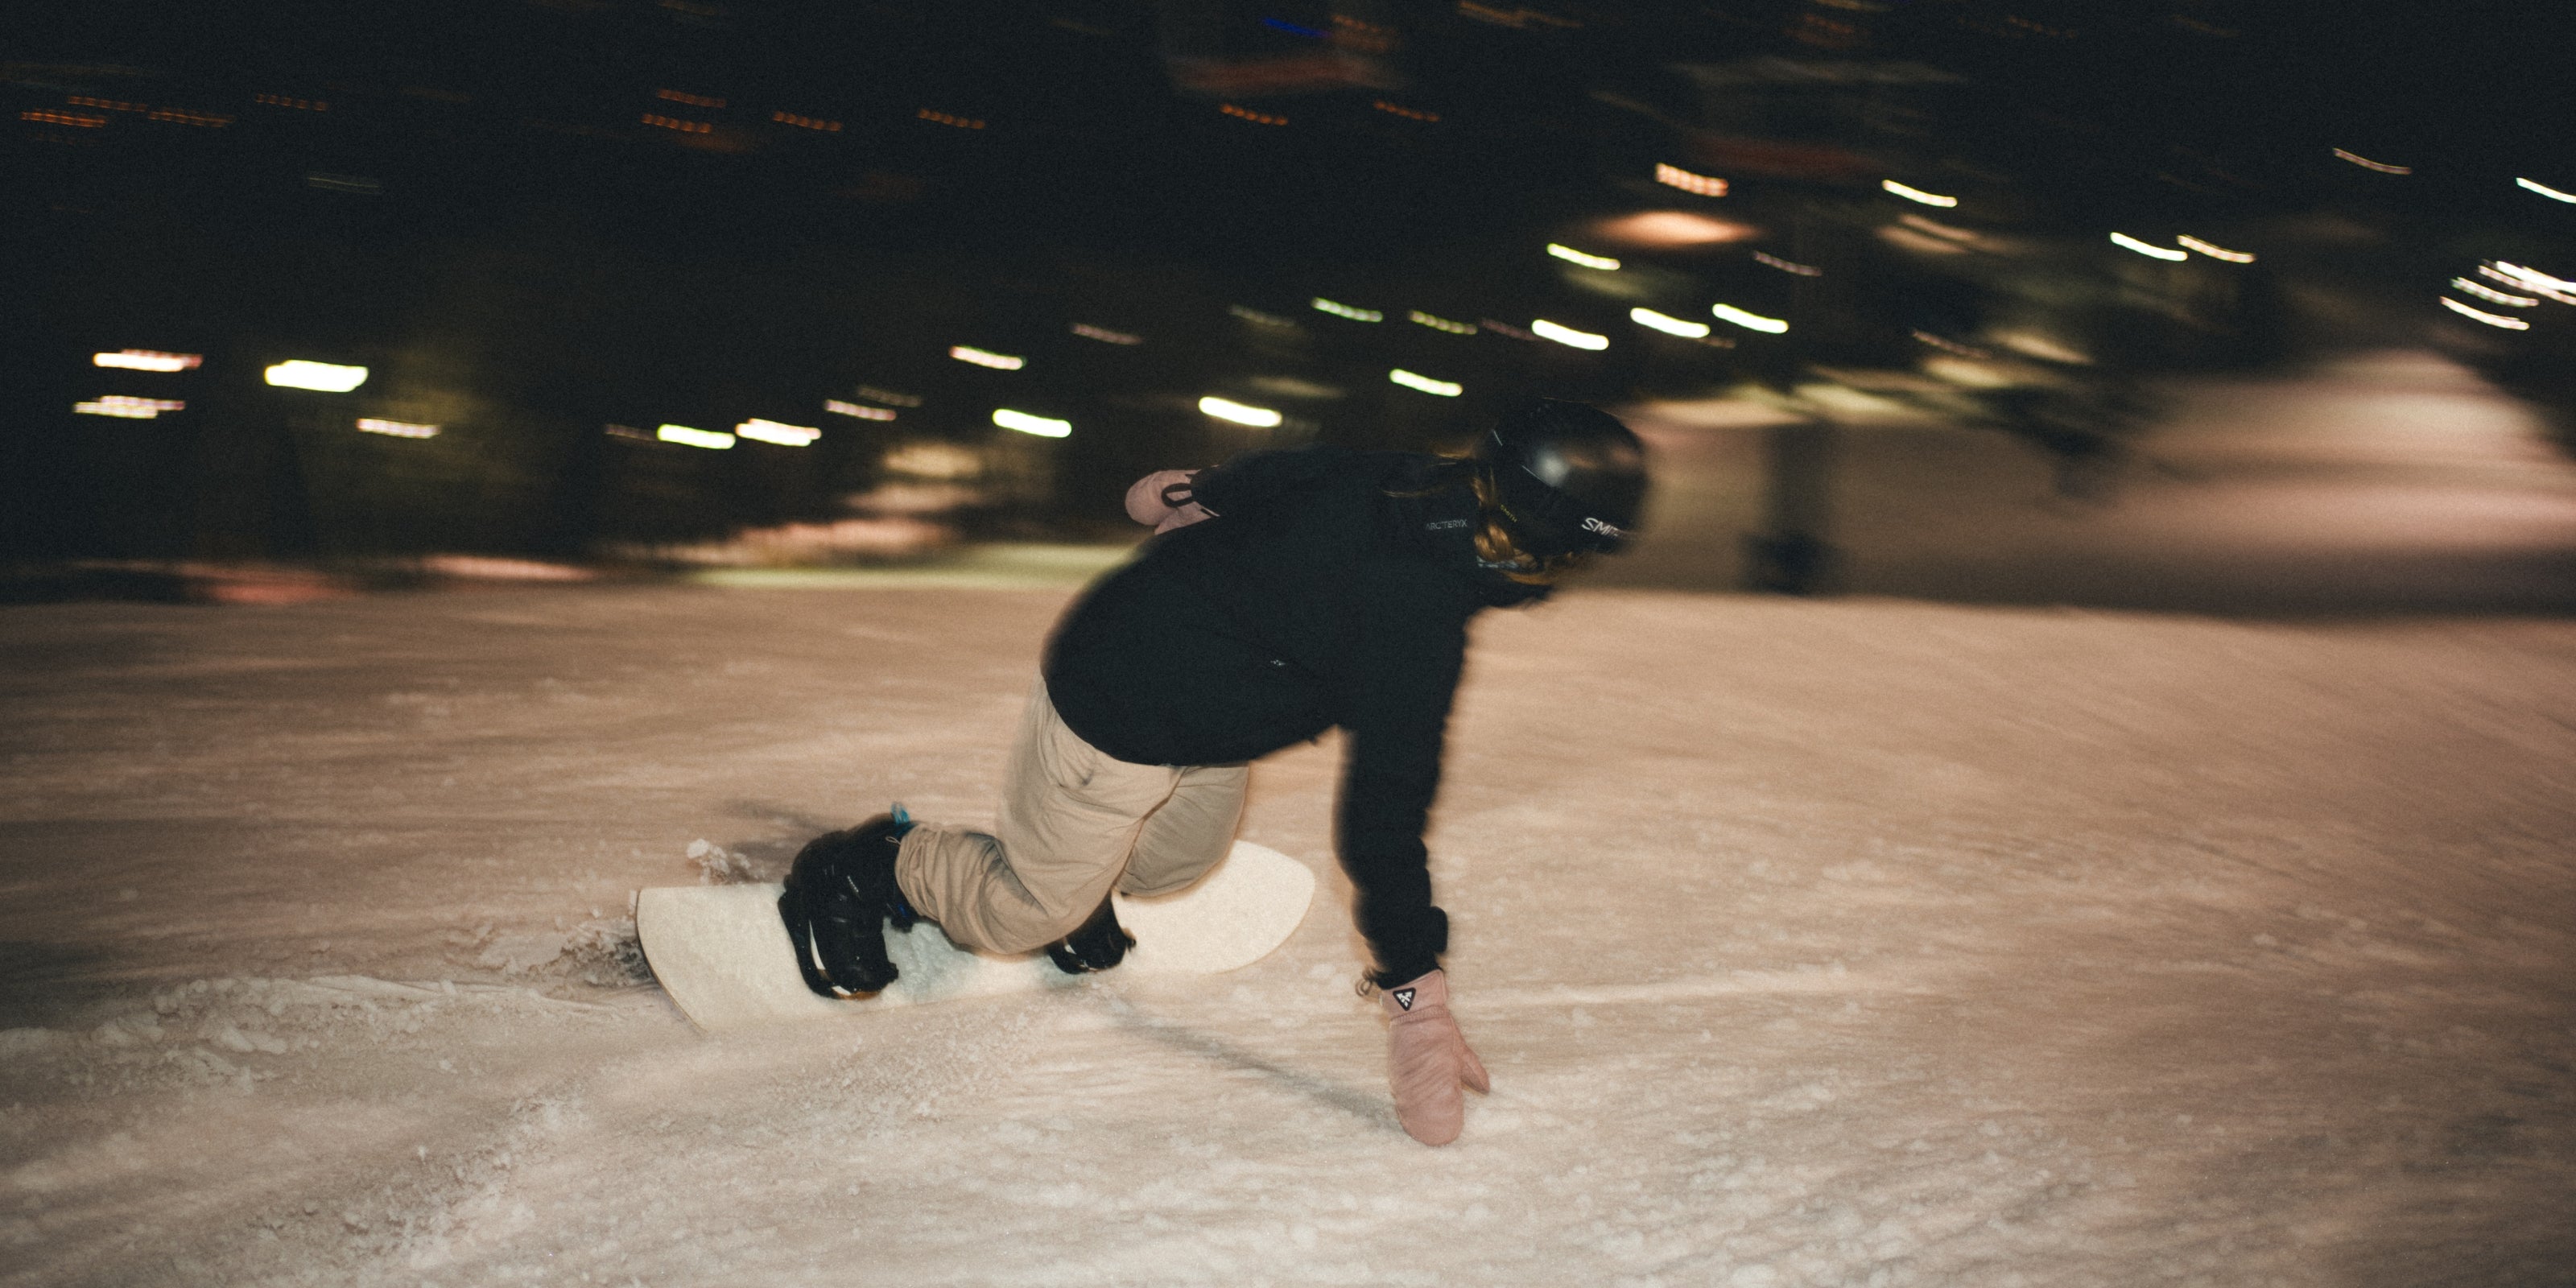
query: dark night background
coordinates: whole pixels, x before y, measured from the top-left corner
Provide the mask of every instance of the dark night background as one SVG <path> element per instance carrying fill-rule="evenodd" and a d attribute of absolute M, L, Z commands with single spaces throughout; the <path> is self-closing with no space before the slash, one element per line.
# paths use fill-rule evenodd
<path fill-rule="evenodd" d="M 2576 191 L 2565 9 L 2535 4 L 2262 4 L 2217 0 L 1735 0 L 1690 4 L 989 0 L 928 4 L 662 0 L 462 0 L 434 5 L 97 3 L 19 9 L 7 35 L 5 403 L 0 405 L 0 537 L 13 564 L 190 559 L 356 560 L 444 550 L 578 557 L 838 517 L 903 473 L 887 457 L 928 441 L 966 449 L 970 504 L 945 517 L 971 535 L 1080 535 L 1109 520 L 1126 478 L 1271 442 L 1439 445 L 1523 392 L 1612 400 L 1789 386 L 1815 367 L 1901 369 L 2009 326 L 2091 354 L 2078 404 L 2163 372 L 2263 366 L 2376 327 L 2418 334 L 2549 409 L 2576 404 L 2570 325 L 2555 309 L 2527 334 L 2464 334 L 2429 306 L 2442 281 L 2496 257 L 2570 271 L 2576 210 L 2515 188 L 2522 175 Z M 1666 209 L 1735 225 L 1731 241 L 1623 246 L 1616 280 L 1541 255 L 1550 240 L 1601 248 L 1600 220 Z M 1789 337 L 1738 332 L 1732 348 L 1652 335 L 1626 320 L 1632 305 L 1702 319 L 1712 298 L 1799 321 Z M 720 430 L 751 416 L 822 428 L 815 446 L 704 451 L 607 432 L 672 422 Z M 2165 274 L 2103 241 L 2106 230 L 2263 246 L 2256 266 L 2194 261 Z M 1605 353 L 1409 324 L 1413 311 L 1471 323 L 1549 318 L 1616 338 Z M 267 388 L 258 372 L 289 357 L 367 365 L 371 379 L 350 395 Z M 1947 259 L 1891 222 L 1930 213 L 2005 250 Z M 177 375 L 96 369 L 89 354 L 131 348 L 205 355 Z M 187 409 L 140 421 L 71 414 L 101 395 L 180 399 Z M 1276 431 L 1243 430 L 1197 413 L 1209 393 L 1282 410 Z M 1044 442 L 993 428 L 996 405 L 1071 420 L 1073 436 Z M 1883 177 L 1963 198 L 1956 212 L 1921 212 L 1878 190 Z M 1714 199 L 1655 183 L 1659 163 L 1730 182 Z M 357 416 L 440 424 L 432 440 L 354 433 Z M 1394 366 L 1465 385 L 1447 400 L 1388 384 Z M 959 343 L 1027 357 L 1014 373 L 949 360 Z M 1318 296 L 1385 313 L 1373 326 L 1310 309 Z M 2045 450 L 2083 450 L 2064 424 L 2034 431 Z M 2400 177 L 2337 160 L 2334 148 L 2412 169 Z M 1804 279 L 1766 268 L 1755 253 L 1828 270 Z M 872 407 L 885 421 L 827 413 L 826 399 Z"/>

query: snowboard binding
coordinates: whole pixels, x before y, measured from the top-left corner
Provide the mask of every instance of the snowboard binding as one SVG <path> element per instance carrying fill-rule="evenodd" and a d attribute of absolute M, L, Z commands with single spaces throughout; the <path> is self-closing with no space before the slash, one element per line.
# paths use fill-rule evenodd
<path fill-rule="evenodd" d="M 804 982 L 811 991 L 824 997 L 847 998 L 877 994 L 901 973 L 887 953 L 882 929 L 887 925 L 907 933 L 918 918 L 896 884 L 895 863 L 901 838 L 914 824 L 899 804 L 893 812 L 812 840 L 797 854 L 777 905 L 795 950 Z"/>

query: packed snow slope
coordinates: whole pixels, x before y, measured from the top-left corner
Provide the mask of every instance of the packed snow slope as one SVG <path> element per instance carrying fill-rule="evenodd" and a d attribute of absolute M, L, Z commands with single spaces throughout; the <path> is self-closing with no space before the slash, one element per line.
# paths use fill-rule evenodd
<path fill-rule="evenodd" d="M 1006 738 L 1063 590 L 757 590 L 617 586 L 367 598 L 256 610 L 84 604 L 0 609 L 0 829 L 0 1283 L 15 1285 L 1796 1285 L 2505 1285 L 2576 1281 L 2576 624 L 2556 619 L 2288 625 L 2062 611 L 1593 591 L 1480 622 L 1433 841 L 1462 1021 L 1494 1074 L 1458 1145 L 1428 1150 L 1396 1129 L 1329 842 L 1331 742 L 1261 764 L 1243 833 L 1326 874 L 1315 914 L 1277 955 L 1203 984 L 1096 978 L 1056 989 L 711 1041 L 634 978 L 625 909 L 636 886 L 776 876 L 805 837 L 900 802 L 931 818 L 988 819 Z"/>

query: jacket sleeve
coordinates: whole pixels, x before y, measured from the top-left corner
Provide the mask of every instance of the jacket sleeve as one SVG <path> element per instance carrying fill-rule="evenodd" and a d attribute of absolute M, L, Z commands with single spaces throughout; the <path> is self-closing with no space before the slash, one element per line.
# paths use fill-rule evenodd
<path fill-rule="evenodd" d="M 1337 853 L 1354 886 L 1357 923 L 1377 962 L 1372 977 L 1381 984 L 1400 983 L 1435 969 L 1447 945 L 1447 915 L 1434 904 L 1423 834 L 1440 779 L 1447 720 L 1463 667 L 1468 611 L 1451 579 L 1425 567 L 1376 578 L 1356 589 L 1365 596 L 1343 715 L 1346 745 L 1337 821 Z"/>

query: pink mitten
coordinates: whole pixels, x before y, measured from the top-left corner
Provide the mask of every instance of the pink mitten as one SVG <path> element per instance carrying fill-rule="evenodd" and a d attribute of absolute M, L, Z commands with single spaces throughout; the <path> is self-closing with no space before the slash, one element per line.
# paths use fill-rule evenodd
<path fill-rule="evenodd" d="M 1488 1075 L 1451 1014 L 1445 971 L 1434 970 L 1409 982 L 1382 990 L 1382 1002 L 1389 1020 L 1389 1080 L 1399 1118 L 1407 1134 L 1428 1145 L 1443 1145 L 1456 1139 L 1463 1127 L 1463 1086 L 1484 1094 L 1491 1091 Z"/>

